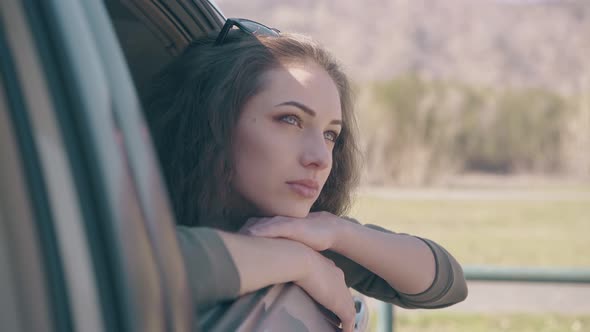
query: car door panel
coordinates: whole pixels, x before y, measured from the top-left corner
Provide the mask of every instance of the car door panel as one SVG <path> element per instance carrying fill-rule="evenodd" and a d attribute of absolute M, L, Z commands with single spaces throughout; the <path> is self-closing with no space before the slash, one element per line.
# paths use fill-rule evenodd
<path fill-rule="evenodd" d="M 119 131 L 118 142 L 125 156 L 126 164 L 137 193 L 137 198 L 142 211 L 145 227 L 154 252 L 160 275 L 164 306 L 168 319 L 167 328 L 176 331 L 186 331 L 191 327 L 192 303 L 190 298 L 184 265 L 174 230 L 174 220 L 169 207 L 156 159 L 151 148 L 151 141 L 141 114 L 141 110 L 131 78 L 105 9 L 96 2 L 85 2 L 84 6 L 88 14 L 89 24 L 98 47 L 112 98 L 112 111 Z"/>
<path fill-rule="evenodd" d="M 0 198 L 0 266 L 0 320 L 5 328 L 12 331 L 55 331 L 53 316 L 50 306 L 50 298 L 42 265 L 43 260 L 37 238 L 38 238 L 32 206 L 29 196 L 19 150 L 19 145 L 9 112 L 19 111 L 18 107 L 9 101 L 8 94 L 17 92 L 8 92 L 8 88 L 4 82 L 13 78 L 6 73 L 6 61 L 8 57 L 7 53 L 2 53 L 0 59 L 0 145 Z M 8 50 L 3 37 L 2 29 L 0 29 L 0 49 Z M 9 85 L 17 82 L 13 81 Z"/>
<path fill-rule="evenodd" d="M 166 324 L 162 286 L 156 260 L 146 227 L 142 210 L 138 201 L 136 189 L 125 158 L 125 152 L 119 141 L 120 132 L 114 112 L 113 92 L 102 56 L 104 51 L 93 32 L 91 16 L 101 15 L 100 11 L 89 13 L 82 3 L 75 1 L 46 1 L 48 12 L 54 20 L 59 45 L 63 50 L 68 66 L 64 66 L 68 81 L 75 87 L 80 105 L 75 116 L 89 156 L 95 161 L 91 165 L 95 177 L 97 194 L 104 199 L 101 203 L 102 222 L 100 226 L 105 242 L 110 243 L 111 247 L 107 248 L 109 261 L 115 268 L 113 279 L 114 291 L 119 307 L 119 321 L 123 329 L 141 331 L 158 331 L 165 328 Z"/>
<path fill-rule="evenodd" d="M 23 51 L 30 51 L 31 36 L 26 25 L 24 6 L 18 1 L 5 1 L 0 4 L 0 48 L 2 55 L 0 70 L 2 77 L 2 124 L 3 128 L 2 153 L 3 161 L 0 188 L 2 195 L 2 230 L 7 242 L 3 244 L 2 249 L 7 249 L 5 256 L 11 263 L 8 270 L 16 284 L 18 305 L 12 307 L 18 309 L 20 314 L 17 320 L 22 328 L 36 328 L 69 331 L 72 327 L 67 286 L 64 282 L 64 271 L 47 191 L 47 187 L 43 177 L 43 166 L 29 111 L 35 98 L 39 92 L 39 86 L 27 86 L 30 79 L 37 80 L 42 78 L 31 67 L 32 54 L 22 55 Z M 28 315 L 40 321 L 30 321 Z"/>
<path fill-rule="evenodd" d="M 64 270 L 62 275 L 69 294 L 84 292 L 85 296 L 69 296 L 71 304 L 71 316 L 75 326 L 88 326 L 88 331 L 97 331 L 102 330 L 99 317 L 94 313 L 98 312 L 98 301 L 96 292 L 93 286 L 95 282 L 82 225 L 78 222 L 81 218 L 73 184 L 69 175 L 71 173 L 56 119 L 53 113 L 51 99 L 37 50 L 23 16 L 15 13 L 6 19 L 14 31 L 20 31 L 20 34 L 11 34 L 12 38 L 11 49 L 21 56 L 15 58 L 15 68 L 18 72 L 31 128 L 32 143 L 38 152 L 40 166 L 53 226 L 53 230 L 62 266 Z M 28 7 L 28 16 L 34 18 L 34 8 Z"/>

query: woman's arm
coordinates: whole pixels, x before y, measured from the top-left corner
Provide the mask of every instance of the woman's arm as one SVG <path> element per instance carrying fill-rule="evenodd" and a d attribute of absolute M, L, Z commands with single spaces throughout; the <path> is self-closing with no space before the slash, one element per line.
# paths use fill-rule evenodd
<path fill-rule="evenodd" d="M 242 295 L 262 288 L 270 285 L 288 282 L 293 282 L 302 278 L 308 272 L 308 258 L 309 252 L 307 248 L 298 242 L 281 239 L 272 239 L 256 238 L 235 234 L 218 231 L 218 233 L 224 243 L 234 262 L 239 275 L 240 285 L 238 295 Z"/>
<path fill-rule="evenodd" d="M 303 219 L 278 217 L 262 220 L 250 227 L 249 231 L 255 235 L 271 237 L 283 237 L 299 241 L 323 253 L 337 264 L 346 274 L 347 284 L 367 295 L 410 308 L 434 308 L 447 306 L 464 300 L 467 295 L 467 288 L 461 267 L 447 251 L 432 241 L 404 234 L 397 234 L 374 225 L 363 226 L 353 219 L 341 218 L 325 212 L 316 212 Z"/>
<path fill-rule="evenodd" d="M 354 261 L 380 276 L 399 292 L 410 294 L 417 294 L 426 291 L 433 283 L 436 272 L 436 265 L 433 252 L 425 242 L 413 236 L 379 231 L 356 223 L 340 219 L 336 220 L 334 243 L 329 249 Z"/>
<path fill-rule="evenodd" d="M 437 308 L 446 307 L 464 300 L 467 296 L 468 290 L 461 266 L 450 253 L 433 241 L 426 239 L 404 234 L 397 234 L 376 225 L 361 225 L 355 220 L 351 220 L 359 227 L 386 234 L 398 235 L 412 238 L 425 244 L 433 255 L 435 263 L 435 272 L 434 279 L 427 289 L 419 293 L 403 292 L 391 286 L 392 281 L 386 281 L 362 265 L 345 256 L 334 251 L 324 251 L 323 254 L 334 261 L 347 275 L 347 284 L 367 295 L 407 308 Z"/>
<path fill-rule="evenodd" d="M 303 244 L 292 240 L 259 238 L 238 234 L 228 233 L 207 228 L 177 226 L 177 232 L 189 278 L 189 283 L 198 308 L 202 309 L 224 300 L 234 299 L 240 295 L 257 290 L 270 285 L 289 282 L 293 282 L 301 287 L 315 300 L 336 314 L 342 321 L 346 331 L 351 331 L 354 324 L 355 311 L 353 301 L 344 279 L 344 273 L 331 261 Z"/>

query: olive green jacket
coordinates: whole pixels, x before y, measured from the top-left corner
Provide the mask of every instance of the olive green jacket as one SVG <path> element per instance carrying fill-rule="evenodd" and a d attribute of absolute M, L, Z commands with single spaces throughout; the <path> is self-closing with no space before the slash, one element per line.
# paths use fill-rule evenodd
<path fill-rule="evenodd" d="M 464 300 L 467 295 L 467 289 L 461 266 L 457 262 L 444 248 L 430 240 L 416 237 L 426 243 L 433 252 L 436 264 L 436 273 L 432 285 L 425 291 L 419 294 L 405 294 L 396 290 L 380 277 L 359 264 L 346 257 L 330 251 L 321 252 L 327 257 L 333 260 L 337 266 L 343 270 L 347 285 L 368 296 L 406 308 L 439 308 L 448 306 Z M 230 254 L 218 233 L 214 229 L 203 227 L 193 227 L 177 226 L 177 233 L 184 258 L 192 293 L 199 310 L 204 309 L 221 301 L 232 300 L 239 296 L 240 280 L 238 271 Z M 370 228 L 385 232 L 392 232 L 375 225 L 364 225 Z M 355 219 L 346 219 L 358 223 Z"/>

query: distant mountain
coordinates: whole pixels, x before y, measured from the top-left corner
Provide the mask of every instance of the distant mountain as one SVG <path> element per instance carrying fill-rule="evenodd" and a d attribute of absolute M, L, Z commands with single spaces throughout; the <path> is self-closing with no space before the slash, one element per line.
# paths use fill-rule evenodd
<path fill-rule="evenodd" d="M 587 89 L 590 81 L 590 0 L 346 0 L 309 0 L 287 1 L 257 0 L 217 0 L 227 17 L 246 17 L 257 20 L 285 31 L 293 31 L 311 35 L 326 45 L 344 64 L 357 81 L 369 81 L 386 79 L 409 72 L 419 74 L 424 77 L 455 80 L 485 85 L 520 86 L 540 86 L 566 93 L 579 91 L 584 81 Z"/>

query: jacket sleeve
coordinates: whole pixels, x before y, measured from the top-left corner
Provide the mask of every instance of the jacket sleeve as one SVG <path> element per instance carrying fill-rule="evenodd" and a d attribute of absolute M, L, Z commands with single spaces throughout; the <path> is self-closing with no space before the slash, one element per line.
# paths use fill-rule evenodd
<path fill-rule="evenodd" d="M 238 297 L 240 285 L 239 273 L 233 259 L 223 241 L 217 232 L 211 228 L 176 226 L 176 231 L 187 272 L 190 289 L 198 311 L 202 311 L 219 302 L 234 299 Z"/>
<path fill-rule="evenodd" d="M 331 251 L 324 251 L 323 254 L 334 261 L 337 266 L 343 270 L 347 285 L 368 296 L 406 308 L 425 308 L 430 309 L 446 307 L 464 300 L 467 296 L 467 287 L 461 266 L 445 249 L 433 241 L 416 237 L 427 244 L 434 256 L 436 267 L 434 280 L 430 287 L 422 293 L 416 294 L 407 294 L 399 292 L 392 287 L 383 279 L 363 266 L 351 260 L 344 256 Z M 382 232 L 395 233 L 375 225 L 363 225 Z M 358 223 L 355 219 L 345 218 L 352 222 Z"/>

